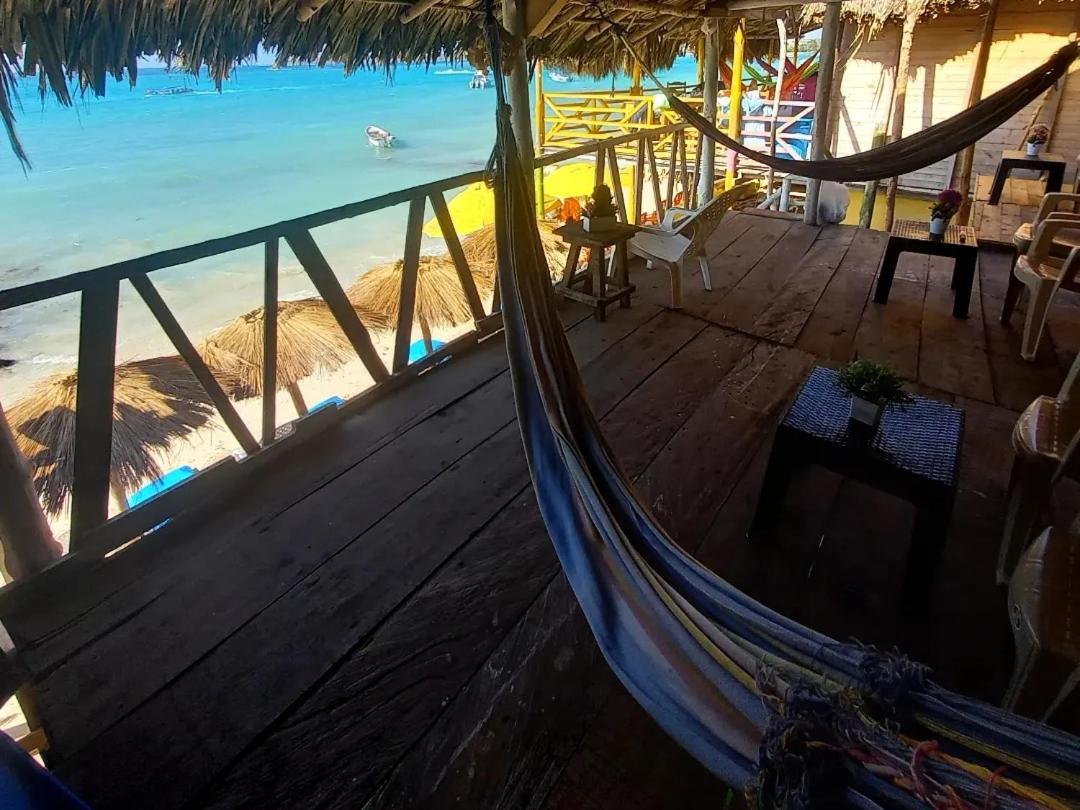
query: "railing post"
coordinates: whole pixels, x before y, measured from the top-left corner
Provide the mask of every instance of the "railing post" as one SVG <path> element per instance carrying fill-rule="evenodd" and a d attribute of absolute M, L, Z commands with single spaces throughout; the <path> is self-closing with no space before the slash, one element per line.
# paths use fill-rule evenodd
<path fill-rule="evenodd" d="M 265 447 L 274 441 L 276 428 L 277 360 L 278 286 L 279 238 L 266 241 L 264 248 L 264 306 L 263 329 L 262 396 L 262 443 Z"/>
<path fill-rule="evenodd" d="M 630 222 L 626 205 L 624 191 L 622 185 L 620 172 L 615 147 L 611 145 L 608 150 L 608 159 L 611 169 L 613 190 L 618 208 L 619 214 L 623 222 Z"/>
<path fill-rule="evenodd" d="M 393 372 L 398 372 L 408 367 L 408 362 L 419 270 L 420 247 L 425 209 L 425 198 L 421 197 L 412 199 L 409 207 L 400 291 L 398 319 L 395 337 L 395 348 L 393 358 Z"/>
<path fill-rule="evenodd" d="M 3 549 L 3 563 L 6 573 L 14 580 L 34 574 L 61 556 L 62 550 L 54 538 L 41 508 L 40 501 L 27 464 L 18 449 L 13 432 L 5 419 L 2 406 L 0 406 L 0 491 L 3 495 L 0 499 L 0 543 Z"/>
<path fill-rule="evenodd" d="M 651 184 L 654 196 L 654 203 L 658 222 L 663 219 L 665 210 L 663 201 L 661 196 L 661 192 L 657 161 L 653 141 L 653 137 L 650 135 L 645 138 L 646 155 L 648 159 L 650 172 Z"/>
<path fill-rule="evenodd" d="M 443 238 L 453 262 L 474 321 L 481 321 L 486 315 L 469 266 L 460 243 L 453 220 L 442 192 L 430 194 L 430 200 L 438 221 Z M 542 172 L 542 166 L 538 170 Z"/>
<path fill-rule="evenodd" d="M 595 160 L 594 183 L 594 187 L 603 185 L 605 177 L 605 151 L 602 144 L 597 147 Z"/>
<path fill-rule="evenodd" d="M 108 518 L 113 428 L 113 408 L 119 283 L 116 279 L 86 287 L 81 294 L 75 424 L 74 470 L 72 491 L 71 548 L 75 548 L 89 530 L 106 522 Z"/>
<path fill-rule="evenodd" d="M 643 133 L 637 142 L 637 150 L 635 168 L 635 175 L 633 225 L 641 225 L 643 206 L 642 198 L 644 190 L 644 180 L 645 150 L 644 144 L 648 137 L 647 133 Z"/>

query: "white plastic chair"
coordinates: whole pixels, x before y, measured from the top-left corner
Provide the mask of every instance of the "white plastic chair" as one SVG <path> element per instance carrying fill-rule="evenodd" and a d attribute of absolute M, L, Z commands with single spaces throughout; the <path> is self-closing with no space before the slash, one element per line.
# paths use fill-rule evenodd
<path fill-rule="evenodd" d="M 1080 266 L 1080 221 L 1071 217 L 1050 216 L 1039 223 L 1028 251 L 1017 258 L 1002 314 L 1002 323 L 1008 323 L 1023 285 L 1030 291 L 1020 355 L 1026 360 L 1034 360 L 1045 325 L 1050 304 L 1059 289 L 1080 292 L 1076 277 Z M 1055 245 L 1059 250 L 1064 242 L 1070 250 L 1063 261 L 1054 256 Z"/>
<path fill-rule="evenodd" d="M 733 204 L 756 193 L 758 183 L 751 181 L 734 187 L 722 193 L 696 211 L 674 208 L 668 210 L 659 228 L 644 227 L 627 243 L 632 254 L 646 259 L 650 266 L 663 265 L 671 275 L 672 308 L 682 308 L 682 272 L 687 259 L 696 259 L 706 290 L 712 291 L 711 279 L 705 251 L 706 242 Z"/>

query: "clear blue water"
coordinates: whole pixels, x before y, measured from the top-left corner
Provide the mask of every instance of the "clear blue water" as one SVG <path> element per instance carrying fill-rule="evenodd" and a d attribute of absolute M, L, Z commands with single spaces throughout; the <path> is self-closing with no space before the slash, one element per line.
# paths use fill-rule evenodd
<path fill-rule="evenodd" d="M 244 230 L 482 167 L 492 148 L 494 90 L 470 90 L 463 67 L 441 64 L 429 69 L 398 69 L 390 82 L 382 72 L 360 72 L 347 77 L 337 68 L 243 66 L 219 93 L 209 80 L 144 68 L 134 89 L 116 82 L 103 98 L 85 98 L 70 109 L 38 98 L 34 82 L 23 82 L 19 131 L 34 167 L 25 174 L 4 142 L 0 147 L 0 289 Z M 251 249 L 156 273 L 152 276 L 193 340 L 261 302 L 261 252 Z M 77 299 L 69 297 L 0 314 L 0 357 L 18 361 L 0 377 L 0 399 L 8 399 L 34 377 L 73 365 L 76 349 Z M 401 256 L 406 208 L 401 206 L 316 230 L 314 236 L 345 285 L 374 263 Z M 133 292 L 123 285 L 118 354 L 120 361 L 171 349 Z M 292 256 L 282 249 L 282 297 L 305 294 L 311 287 Z M 400 138 L 393 151 L 374 150 L 367 144 L 363 128 L 372 122 L 392 131 Z M 692 80 L 696 70 L 693 60 L 685 57 L 666 76 Z M 195 91 L 184 95 L 145 95 L 148 89 L 187 86 Z M 582 80 L 554 89 L 583 89 L 591 83 Z M 425 239 L 424 250 L 440 250 L 440 240 Z M 610 80 L 591 85 L 609 88 Z"/>

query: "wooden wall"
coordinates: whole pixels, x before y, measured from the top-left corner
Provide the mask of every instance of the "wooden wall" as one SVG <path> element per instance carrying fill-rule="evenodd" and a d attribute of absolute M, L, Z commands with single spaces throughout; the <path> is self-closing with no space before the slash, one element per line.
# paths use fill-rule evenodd
<path fill-rule="evenodd" d="M 915 33 L 905 114 L 905 136 L 952 116 L 966 106 L 975 49 L 981 31 L 982 14 L 958 11 L 918 25 Z M 983 93 L 990 94 L 1038 65 L 1080 28 L 1080 4 L 1076 1 L 1003 0 L 998 16 Z M 839 120 L 835 135 L 835 154 L 844 155 L 867 149 L 876 129 L 886 129 L 898 50 L 899 26 L 889 25 L 872 41 L 863 42 L 847 65 L 841 83 Z M 1060 106 L 1052 93 L 1038 119 L 1054 128 L 1050 149 L 1070 158 L 1069 183 L 1080 148 L 1080 77 L 1077 64 L 1065 83 Z M 976 173 L 992 173 L 1003 148 L 1015 148 L 1031 120 L 1037 102 L 978 143 L 975 161 Z M 902 187 L 934 192 L 948 186 L 954 160 L 950 159 L 903 177 Z"/>

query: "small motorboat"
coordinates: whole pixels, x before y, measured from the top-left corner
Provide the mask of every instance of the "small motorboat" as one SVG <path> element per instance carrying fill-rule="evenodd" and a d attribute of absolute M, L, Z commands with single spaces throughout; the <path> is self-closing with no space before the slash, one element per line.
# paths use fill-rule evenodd
<path fill-rule="evenodd" d="M 194 92 L 194 88 L 182 86 L 171 86 L 163 88 L 150 88 L 145 91 L 145 96 L 167 96 L 189 94 Z"/>
<path fill-rule="evenodd" d="M 396 138 L 392 133 L 380 127 L 373 125 L 368 125 L 365 131 L 370 145 L 374 147 L 388 148 L 394 145 Z"/>
<path fill-rule="evenodd" d="M 568 83 L 573 81 L 573 77 L 565 73 L 558 71 L 549 71 L 549 78 L 553 81 L 560 83 Z"/>
<path fill-rule="evenodd" d="M 490 81 L 486 70 L 476 70 L 470 80 L 469 85 L 470 89 L 484 89 L 488 87 Z"/>

